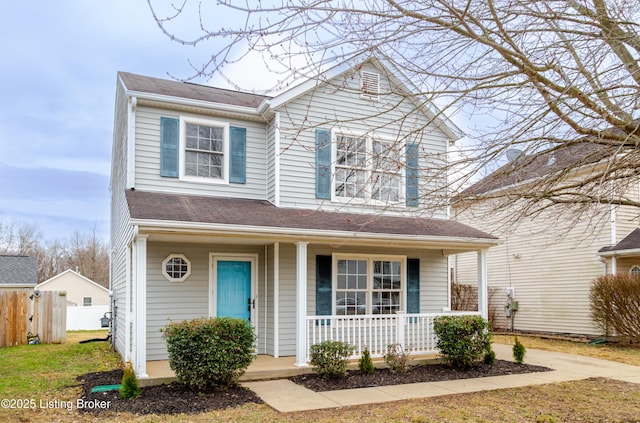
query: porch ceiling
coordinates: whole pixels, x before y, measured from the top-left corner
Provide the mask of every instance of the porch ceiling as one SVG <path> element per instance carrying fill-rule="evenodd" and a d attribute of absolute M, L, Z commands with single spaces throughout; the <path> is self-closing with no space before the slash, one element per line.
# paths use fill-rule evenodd
<path fill-rule="evenodd" d="M 196 242 L 229 241 L 252 244 L 260 243 L 308 241 L 326 244 L 349 245 L 377 243 L 386 246 L 409 246 L 423 248 L 435 248 L 455 252 L 489 247 L 497 244 L 498 240 L 494 236 L 451 220 L 392 216 L 381 214 L 366 214 L 344 213 L 330 211 L 276 207 L 268 201 L 171 194 L 131 190 L 126 193 L 132 223 L 157 240 L 191 239 Z"/>

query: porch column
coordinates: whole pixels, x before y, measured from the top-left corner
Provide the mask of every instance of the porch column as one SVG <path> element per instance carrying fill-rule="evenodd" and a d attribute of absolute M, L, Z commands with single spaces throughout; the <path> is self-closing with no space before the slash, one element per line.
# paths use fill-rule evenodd
<path fill-rule="evenodd" d="M 615 255 L 612 255 L 611 258 L 611 274 L 615 276 L 616 274 L 617 276 L 617 259 Z"/>
<path fill-rule="evenodd" d="M 135 255 L 134 294 L 135 295 L 134 302 L 134 328 L 135 338 L 133 348 L 133 367 L 138 377 L 144 378 L 148 376 L 146 372 L 146 294 L 147 288 L 146 284 L 147 278 L 146 270 L 147 264 L 147 235 L 137 235 L 135 241 L 134 246 L 136 254 Z"/>
<path fill-rule="evenodd" d="M 296 362 L 296 366 L 307 366 L 306 357 L 307 353 L 306 348 L 306 341 L 307 337 L 306 330 L 307 300 L 306 301 L 307 281 L 307 248 L 308 242 L 296 242 L 297 249 L 296 274 Z"/>
<path fill-rule="evenodd" d="M 478 311 L 484 319 L 488 320 L 488 297 L 487 274 L 487 259 L 485 250 L 479 250 L 477 254 L 478 282 Z"/>

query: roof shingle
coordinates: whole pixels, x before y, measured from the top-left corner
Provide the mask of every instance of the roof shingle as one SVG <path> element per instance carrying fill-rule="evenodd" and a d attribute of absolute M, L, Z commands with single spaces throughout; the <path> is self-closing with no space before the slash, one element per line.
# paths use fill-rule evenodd
<path fill-rule="evenodd" d="M 140 75 L 124 72 L 119 72 L 118 75 L 122 80 L 127 90 L 153 94 L 165 95 L 172 97 L 204 101 L 215 103 L 256 108 L 265 100 L 271 98 L 266 96 L 218 88 L 191 83 L 174 81 Z"/>
<path fill-rule="evenodd" d="M 334 231 L 344 232 L 466 238 L 483 239 L 489 241 L 497 240 L 494 236 L 452 220 L 388 216 L 380 214 L 359 214 L 328 211 L 286 208 L 277 207 L 268 201 L 161 193 L 129 190 L 125 192 L 132 219 L 205 223 L 273 228 L 291 228 L 305 230 Z"/>
<path fill-rule="evenodd" d="M 0 286 L 23 285 L 35 286 L 37 282 L 37 271 L 36 258 L 31 256 L 9 255 L 0 255 Z"/>

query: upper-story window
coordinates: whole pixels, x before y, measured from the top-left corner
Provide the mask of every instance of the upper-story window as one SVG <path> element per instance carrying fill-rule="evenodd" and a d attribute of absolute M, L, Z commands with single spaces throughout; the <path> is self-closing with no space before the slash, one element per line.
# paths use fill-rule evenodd
<path fill-rule="evenodd" d="M 185 157 L 185 175 L 219 179 L 223 179 L 225 175 L 224 160 L 225 128 L 220 126 L 213 126 L 188 122 L 185 124 L 186 132 Z"/>
<path fill-rule="evenodd" d="M 164 117 L 160 118 L 160 175 L 164 177 L 185 179 L 190 181 L 246 184 L 246 146 L 247 132 L 246 128 L 232 126 L 227 122 L 220 122 L 207 119 L 200 119 L 193 117 Z"/>
<path fill-rule="evenodd" d="M 360 199 L 366 201 L 371 200 L 384 203 L 404 201 L 405 184 L 404 163 L 402 159 L 404 155 L 404 147 L 403 143 L 387 142 L 370 136 L 360 137 L 341 134 L 335 134 L 335 148 L 336 154 L 334 170 L 334 198 L 339 199 Z"/>
<path fill-rule="evenodd" d="M 181 134 L 182 175 L 187 178 L 194 178 L 220 182 L 228 182 L 229 150 L 229 124 L 205 120 L 187 119 L 183 118 Z"/>

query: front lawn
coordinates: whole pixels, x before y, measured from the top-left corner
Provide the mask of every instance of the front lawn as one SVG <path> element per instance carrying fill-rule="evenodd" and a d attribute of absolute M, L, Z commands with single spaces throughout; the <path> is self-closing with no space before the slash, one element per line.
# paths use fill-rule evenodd
<path fill-rule="evenodd" d="M 576 421 L 585 422 L 608 421 L 615 422 L 636 421 L 640 415 L 640 385 L 604 379 L 596 379 L 456 395 L 353 407 L 282 414 L 263 404 L 249 404 L 236 408 L 186 415 L 138 415 L 110 412 L 101 415 L 81 414 L 76 410 L 59 407 L 66 401 L 74 401 L 81 395 L 76 377 L 84 373 L 116 369 L 121 366 L 119 356 L 109 351 L 109 344 L 105 342 L 78 344 L 79 339 L 105 337 L 105 332 L 69 332 L 67 343 L 59 345 L 37 345 L 0 348 L 0 391 L 2 399 L 34 399 L 37 406 L 30 409 L 0 409 L 0 421 L 30 422 L 55 421 L 66 423 L 82 421 L 108 422 L 112 421 L 143 422 L 204 422 L 213 421 L 290 422 L 360 422 L 364 421 L 477 422 L 553 422 Z M 540 348 L 600 357 L 638 365 L 640 361 L 639 351 L 633 348 L 599 347 L 578 343 L 569 343 L 519 336 L 527 349 Z M 512 344 L 513 337 L 496 338 L 501 343 Z"/>

